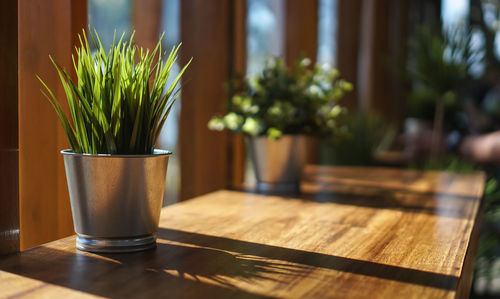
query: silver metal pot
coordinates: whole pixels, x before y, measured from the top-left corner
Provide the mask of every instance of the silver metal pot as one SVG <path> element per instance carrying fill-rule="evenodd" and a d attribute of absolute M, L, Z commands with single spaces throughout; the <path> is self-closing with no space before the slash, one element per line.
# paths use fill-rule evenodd
<path fill-rule="evenodd" d="M 69 150 L 62 150 L 63 154 L 75 230 L 77 234 L 76 247 L 81 250 L 95 252 L 129 252 L 145 250 L 156 247 L 156 237 L 163 198 L 168 159 L 171 153 L 163 150 L 155 150 L 152 155 L 109 155 L 101 154 L 95 155 L 74 153 Z"/>
<path fill-rule="evenodd" d="M 246 137 L 247 143 L 250 150 L 251 159 L 253 163 L 255 170 L 257 182 L 257 191 L 261 192 L 278 193 L 298 193 L 300 190 L 300 180 L 302 171 L 307 159 L 307 146 L 309 137 L 302 135 L 283 135 L 280 139 L 273 141 L 265 136 L 261 137 Z"/>

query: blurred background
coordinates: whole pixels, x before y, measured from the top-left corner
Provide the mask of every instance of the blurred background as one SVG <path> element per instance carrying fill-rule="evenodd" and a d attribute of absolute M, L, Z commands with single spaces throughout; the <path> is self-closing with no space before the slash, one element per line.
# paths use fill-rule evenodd
<path fill-rule="evenodd" d="M 175 152 L 169 166 L 165 204 L 170 204 L 222 188 L 239 188 L 253 181 L 242 137 L 208 130 L 207 123 L 212 116 L 223 111 L 228 95 L 223 85 L 234 75 L 256 75 L 270 56 L 282 57 L 289 65 L 301 57 L 337 68 L 343 77 L 354 84 L 354 90 L 343 98 L 341 104 L 348 108 L 347 125 L 351 134 L 347 137 L 322 141 L 315 145 L 309 162 L 328 165 L 381 166 L 459 172 L 483 170 L 489 174 L 485 192 L 485 211 L 472 298 L 491 298 L 500 296 L 500 190 L 498 181 L 500 157 L 500 25 L 500 0 L 181 0 L 56 0 L 49 3 L 32 0 L 21 1 L 19 7 L 3 6 L 2 44 L 16 42 L 20 55 L 2 49 L 3 67 L 8 67 L 9 56 L 19 63 L 12 69 L 19 70 L 19 93 L 11 96 L 19 97 L 20 119 L 12 119 L 8 111 L 18 106 L 3 106 L 4 129 L 19 125 L 19 137 L 12 135 L 17 147 L 24 148 L 20 155 L 21 215 L 32 215 L 36 210 L 38 217 L 22 217 L 21 229 L 34 232 L 21 239 L 21 248 L 27 248 L 72 233 L 71 219 L 65 187 L 62 162 L 56 151 L 65 146 L 64 136 L 50 107 L 42 100 L 34 74 L 40 74 L 52 86 L 57 86 L 57 76 L 47 60 L 49 53 L 67 67 L 71 67 L 71 50 L 78 44 L 77 33 L 88 26 L 98 31 L 105 47 L 112 44 L 114 34 L 134 34 L 140 46 L 151 48 L 162 34 L 165 50 L 182 41 L 181 65 L 195 57 L 184 78 L 182 94 L 161 135 L 159 147 Z M 41 221 L 58 228 L 57 233 L 34 228 Z M 6 31 L 10 22 L 20 23 L 17 32 Z M 19 20 L 8 18 L 17 9 Z M 44 178 L 38 178 L 41 168 L 45 173 Z"/>

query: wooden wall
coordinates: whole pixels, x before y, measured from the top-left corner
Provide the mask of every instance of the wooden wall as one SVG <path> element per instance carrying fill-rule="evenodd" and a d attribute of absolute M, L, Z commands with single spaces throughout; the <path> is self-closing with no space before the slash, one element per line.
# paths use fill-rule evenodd
<path fill-rule="evenodd" d="M 315 61 L 317 53 L 318 29 L 318 0 L 287 0 L 285 3 L 285 13 L 286 17 L 285 22 L 285 57 L 288 65 L 293 65 L 300 57 L 307 57 Z"/>
<path fill-rule="evenodd" d="M 338 21 L 337 40 L 337 67 L 343 78 L 354 84 L 354 90 L 348 93 L 342 98 L 340 103 L 345 106 L 351 111 L 354 111 L 358 105 L 357 81 L 358 77 L 358 64 L 361 27 L 361 14 L 362 0 L 351 0 L 347 1 L 338 1 L 337 17 Z"/>
<path fill-rule="evenodd" d="M 246 50 L 246 32 L 247 0 L 234 0 L 232 7 L 232 23 L 233 23 L 231 36 L 232 40 L 231 49 L 232 55 L 231 53 L 232 61 L 230 75 L 244 75 L 246 72 L 247 59 Z M 244 180 L 245 168 L 245 156 L 246 150 L 243 136 L 239 134 L 229 134 L 229 164 L 227 176 L 228 187 L 236 189 L 241 188 Z"/>
<path fill-rule="evenodd" d="M 160 35 L 162 4 L 162 0 L 134 0 L 132 6 L 132 21 L 135 32 L 135 42 L 140 46 L 148 49 L 153 50 L 157 43 Z"/>
<path fill-rule="evenodd" d="M 361 16 L 361 38 L 359 52 L 359 69 L 357 85 L 360 107 L 366 110 L 375 111 L 394 123 L 400 123 L 402 119 L 405 96 L 404 83 L 400 74 L 405 62 L 409 12 L 409 2 L 397 0 L 382 0 L 378 1 L 364 0 L 362 5 Z"/>
<path fill-rule="evenodd" d="M 216 132 L 208 130 L 207 125 L 210 118 L 223 110 L 227 95 L 223 88 L 223 83 L 229 79 L 231 71 L 232 13 L 232 0 L 182 0 L 181 5 L 181 38 L 182 42 L 181 65 L 185 64 L 192 57 L 195 58 L 183 77 L 183 84 L 179 135 L 181 168 L 181 200 L 188 199 L 201 194 L 228 187 L 228 132 Z"/>
<path fill-rule="evenodd" d="M 28 248 L 71 234 L 73 230 L 63 164 L 59 150 L 68 147 L 55 114 L 50 105 L 40 92 L 41 86 L 36 77 L 37 74 L 51 87 L 58 98 L 64 100 L 64 94 L 56 73 L 49 59 L 49 54 L 57 61 L 68 69 L 71 65 L 72 38 L 71 33 L 71 1 L 57 0 L 48 3 L 42 0 L 19 0 L 19 71 L 18 75 L 19 89 L 19 179 L 19 195 L 21 238 L 21 250 Z"/>
<path fill-rule="evenodd" d="M 18 37 L 17 26 L 17 1 L 0 1 L 0 9 L 4 14 L 0 19 L 0 54 L 0 90 L 2 90 L 0 98 L 0 255 L 12 252 L 19 251 L 19 212 L 18 189 L 19 184 L 18 175 L 18 104 L 17 100 L 18 96 L 18 83 L 16 74 L 18 69 L 17 49 L 17 41 Z"/>
<path fill-rule="evenodd" d="M 49 54 L 62 65 L 70 70 L 72 48 L 77 35 L 72 34 L 86 26 L 86 1 L 76 1 L 56 0 L 49 2 L 41 0 L 19 0 L 17 1 L 2 1 L 0 5 L 0 43 L 5 46 L 0 47 L 0 65 L 3 71 L 0 80 L 0 86 L 3 91 L 0 103 L 0 161 L 2 166 L 0 172 L 0 206 L 1 210 L 0 225 L 0 253 L 13 252 L 26 249 L 73 233 L 73 229 L 62 158 L 58 151 L 69 146 L 67 142 L 56 116 L 50 105 L 40 92 L 41 86 L 36 77 L 40 75 L 53 90 L 58 98 L 65 100 L 57 75 L 49 59 Z"/>

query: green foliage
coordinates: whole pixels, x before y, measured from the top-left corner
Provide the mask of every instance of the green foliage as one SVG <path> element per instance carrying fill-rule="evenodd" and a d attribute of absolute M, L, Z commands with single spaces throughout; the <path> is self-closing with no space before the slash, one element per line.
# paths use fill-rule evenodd
<path fill-rule="evenodd" d="M 133 45 L 133 34 L 128 42 L 123 41 L 123 35 L 117 43 L 113 40 L 113 45 L 106 55 L 97 32 L 90 34 L 98 50 L 92 54 L 84 31 L 80 39 L 80 47 L 76 49 L 77 57 L 72 59 L 78 80 L 74 83 L 67 72 L 56 62 L 50 58 L 58 73 L 66 95 L 72 122 L 68 119 L 50 88 L 39 78 L 45 88 L 42 92 L 52 105 L 62 125 L 74 153 L 103 154 L 152 154 L 161 130 L 179 94 L 178 82 L 190 62 L 184 66 L 170 86 L 166 86 L 172 68 L 177 59 L 177 55 L 180 45 L 174 46 L 168 56 L 161 50 L 161 39 L 151 53 Z"/>
<path fill-rule="evenodd" d="M 342 140 L 332 139 L 327 140 L 320 148 L 320 160 L 322 164 L 361 166 L 374 165 L 377 151 L 385 149 L 393 142 L 396 136 L 396 132 L 395 128 L 388 124 L 378 115 L 373 113 L 358 111 L 357 113 L 351 114 L 346 117 L 345 122 L 348 133 Z"/>
<path fill-rule="evenodd" d="M 346 110 L 336 103 L 348 91 L 352 90 L 352 84 L 344 80 L 338 79 L 339 73 L 334 69 L 324 66 L 317 65 L 310 67 L 310 60 L 306 58 L 298 61 L 294 68 L 287 68 L 282 59 L 268 59 L 265 67 L 261 73 L 255 77 L 232 81 L 229 86 L 231 96 L 228 102 L 226 115 L 212 118 L 207 126 L 213 130 L 222 130 L 227 129 L 238 133 L 242 133 L 252 136 L 266 135 L 273 140 L 279 138 L 284 134 L 300 134 L 322 136 L 329 136 L 333 134 L 340 134 L 345 131 L 345 127 L 339 124 L 339 119 Z"/>
<path fill-rule="evenodd" d="M 434 158 L 427 158 L 423 160 L 412 163 L 409 166 L 410 169 L 415 169 L 428 171 L 431 170 L 446 171 L 456 173 L 468 173 L 480 170 L 474 163 L 453 155 L 449 156 L 445 156 Z"/>
<path fill-rule="evenodd" d="M 408 109 L 411 115 L 425 119 L 433 120 L 433 109 L 437 102 L 442 104 L 447 111 L 455 109 L 458 103 L 459 92 L 468 78 L 468 73 L 472 64 L 478 60 L 480 56 L 479 50 L 474 50 L 471 41 L 472 36 L 471 31 L 463 28 L 457 28 L 440 31 L 435 31 L 428 27 L 421 27 L 410 41 L 407 65 L 407 72 L 412 84 L 412 90 L 408 103 Z"/>

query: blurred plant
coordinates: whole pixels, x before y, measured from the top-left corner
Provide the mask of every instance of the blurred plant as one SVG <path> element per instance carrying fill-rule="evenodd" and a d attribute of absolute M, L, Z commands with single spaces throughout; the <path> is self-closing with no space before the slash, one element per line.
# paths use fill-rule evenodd
<path fill-rule="evenodd" d="M 300 134 L 322 136 L 329 136 L 345 133 L 345 127 L 340 124 L 340 117 L 345 113 L 345 109 L 336 103 L 344 94 L 353 88 L 352 84 L 339 78 L 339 72 L 325 65 L 321 66 L 317 64 L 310 68 L 311 61 L 307 58 L 301 59 L 296 63 L 294 68 L 287 68 L 281 58 L 269 58 L 261 73 L 254 78 L 236 79 L 230 82 L 229 87 L 230 98 L 227 105 L 227 114 L 213 118 L 208 122 L 208 127 L 213 130 L 227 130 L 252 136 L 266 135 L 272 139 L 278 139 L 284 134 Z"/>
<path fill-rule="evenodd" d="M 71 124 L 50 88 L 39 78 L 46 90 L 41 92 L 46 96 L 56 112 L 71 146 L 73 152 L 95 154 L 152 154 L 161 130 L 179 94 L 177 84 L 190 62 L 186 64 L 172 83 L 166 88 L 171 69 L 175 62 L 180 45 L 173 47 L 165 62 L 163 60 L 166 54 L 161 51 L 161 39 L 151 53 L 133 45 L 133 34 L 128 42 L 123 42 L 123 34 L 118 43 L 114 42 L 107 55 L 96 32 L 91 34 L 92 40 L 97 45 L 97 51 L 92 54 L 85 32 L 83 32 L 77 52 L 77 59 L 72 58 L 78 81 L 74 83 L 66 71 L 50 57 L 58 73 L 65 92 L 71 115 Z"/>
<path fill-rule="evenodd" d="M 415 169 L 429 171 L 433 170 L 440 171 L 444 171 L 456 173 L 469 173 L 475 171 L 480 170 L 474 163 L 459 157 L 452 155 L 447 156 L 425 158 L 424 160 L 418 161 L 414 161 L 407 166 L 411 169 Z"/>
<path fill-rule="evenodd" d="M 333 139 L 328 140 L 321 148 L 320 153 L 320 160 L 322 164 L 344 165 L 359 166 L 374 165 L 377 152 L 387 149 L 391 145 L 395 138 L 397 133 L 394 127 L 385 122 L 385 120 L 378 115 L 371 112 L 359 111 L 347 116 L 345 121 L 348 133 L 346 137 L 341 140 Z"/>
<path fill-rule="evenodd" d="M 470 30 L 460 27 L 438 31 L 433 30 L 429 27 L 422 27 L 416 33 L 415 37 L 410 40 L 409 48 L 410 52 L 407 63 L 407 71 L 412 84 L 412 91 L 410 95 L 409 108 L 418 111 L 430 104 L 434 109 L 433 117 L 434 129 L 432 148 L 433 155 L 438 153 L 443 127 L 445 109 L 452 109 L 458 105 L 459 92 L 469 77 L 469 70 L 473 63 L 477 61 L 480 54 L 471 44 L 472 35 Z"/>
<path fill-rule="evenodd" d="M 486 70 L 486 74 L 492 70 L 498 71 L 500 68 L 500 62 L 496 53 L 497 34 L 500 30 L 500 0 L 470 0 L 470 9 L 472 13 L 470 15 L 470 23 L 471 27 L 479 30 L 482 34 L 482 39 L 484 43 L 484 61 Z"/>

